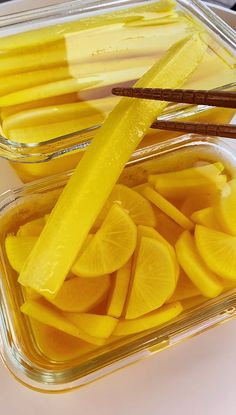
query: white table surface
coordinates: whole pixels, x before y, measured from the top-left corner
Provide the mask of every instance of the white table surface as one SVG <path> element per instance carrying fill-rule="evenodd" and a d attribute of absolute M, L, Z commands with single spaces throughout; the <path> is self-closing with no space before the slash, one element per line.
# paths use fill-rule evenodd
<path fill-rule="evenodd" d="M 236 319 L 179 345 L 111 375 L 79 390 L 61 395 L 50 395 L 40 394 L 26 388 L 13 379 L 6 368 L 0 363 L 0 415 L 39 415 L 43 414 L 62 415 L 67 413 L 93 415 L 134 415 L 162 415 L 166 414 L 179 415 L 236 415 L 236 407 L 235 378 L 236 363 Z M 0 160 L 0 193 L 19 184 L 19 180 L 6 162 Z"/>

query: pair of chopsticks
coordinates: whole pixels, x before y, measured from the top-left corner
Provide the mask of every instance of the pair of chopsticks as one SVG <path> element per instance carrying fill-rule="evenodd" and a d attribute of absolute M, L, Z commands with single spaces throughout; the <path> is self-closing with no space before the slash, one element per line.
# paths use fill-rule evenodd
<path fill-rule="evenodd" d="M 153 100 L 200 105 L 205 105 L 217 107 L 236 109 L 236 92 L 231 92 L 211 90 L 198 90 L 176 89 L 145 88 L 117 87 L 112 89 L 113 95 L 124 96 L 134 98 Z M 175 131 L 182 131 L 188 133 L 216 136 L 221 136 L 231 138 L 236 138 L 236 125 L 193 122 L 163 121 L 156 120 L 151 126 L 151 128 Z"/>

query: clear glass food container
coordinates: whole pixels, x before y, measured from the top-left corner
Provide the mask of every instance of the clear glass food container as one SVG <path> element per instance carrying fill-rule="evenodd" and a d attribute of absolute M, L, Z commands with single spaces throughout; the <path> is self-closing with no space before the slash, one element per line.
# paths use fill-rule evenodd
<path fill-rule="evenodd" d="M 0 155 L 10 160 L 13 166 L 24 181 L 57 173 L 74 167 L 98 128 L 119 99 L 111 95 L 111 87 L 117 85 L 132 85 L 173 44 L 193 31 L 200 30 L 209 46 L 205 59 L 185 86 L 190 88 L 203 89 L 221 88 L 231 90 L 235 85 L 235 47 L 236 41 L 235 32 L 198 0 L 179 0 L 175 3 L 171 0 L 152 1 L 154 0 L 90 1 L 75 0 L 75 1 L 6 16 L 0 18 L 0 106 L 1 122 Z M 161 118 L 168 119 L 180 118 L 229 123 L 234 112 L 233 110 L 211 108 L 201 106 L 169 105 Z M 176 136 L 178 133 L 150 131 L 141 143 L 142 147 Z"/>
<path fill-rule="evenodd" d="M 1 334 L 0 349 L 3 361 L 15 377 L 26 386 L 36 390 L 53 393 L 67 391 L 89 383 L 118 369 L 129 365 L 175 344 L 207 329 L 213 327 L 234 317 L 236 312 L 236 291 L 230 285 L 224 293 L 213 299 L 208 299 L 198 295 L 182 302 L 183 312 L 166 324 L 131 335 L 113 338 L 111 342 L 98 347 L 90 347 L 76 338 L 46 326 L 42 329 L 42 325 L 20 313 L 20 307 L 23 302 L 23 293 L 17 282 L 17 274 L 11 267 L 6 256 L 5 245 L 5 236 L 15 232 L 20 225 L 50 212 L 72 172 L 67 172 L 33 182 L 15 190 L 4 193 L 0 199 L 0 241 L 1 245 L 0 304 L 0 330 Z M 178 170 L 205 163 L 223 162 L 228 179 L 236 177 L 236 158 L 235 149 L 223 140 L 193 135 L 185 135 L 168 141 L 137 150 L 127 164 L 119 180 L 123 184 L 130 186 L 142 184 L 150 173 L 160 173 Z"/>

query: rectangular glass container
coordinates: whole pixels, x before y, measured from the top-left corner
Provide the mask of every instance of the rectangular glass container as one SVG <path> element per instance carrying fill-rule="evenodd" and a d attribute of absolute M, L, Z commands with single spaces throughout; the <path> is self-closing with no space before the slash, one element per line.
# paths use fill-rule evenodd
<path fill-rule="evenodd" d="M 0 155 L 12 161 L 14 167 L 24 181 L 57 173 L 74 167 L 99 126 L 120 98 L 111 96 L 111 87 L 117 85 L 132 85 L 173 44 L 196 30 L 201 31 L 209 47 L 205 59 L 185 86 L 190 88 L 203 89 L 218 88 L 228 90 L 234 89 L 236 80 L 235 66 L 236 36 L 234 31 L 198 0 L 179 0 L 175 3 L 171 0 L 150 0 L 90 1 L 75 0 L 75 1 L 6 16 L 0 18 L 0 77 L 1 81 L 0 96 L 1 133 L 0 140 Z M 161 118 L 166 119 L 184 118 L 202 121 L 229 122 L 234 114 L 234 110 L 216 109 L 201 106 L 169 105 Z M 150 131 L 141 143 L 142 147 L 176 136 L 178 133 L 154 131 Z"/>
<path fill-rule="evenodd" d="M 236 289 L 231 289 L 214 299 L 209 299 L 196 297 L 191 301 L 184 304 L 184 312 L 170 322 L 158 327 L 136 334 L 117 339 L 112 343 L 96 348 L 83 348 L 76 338 L 63 334 L 59 335 L 57 331 L 46 326 L 46 330 L 42 336 L 37 336 L 40 323 L 33 323 L 20 312 L 20 307 L 23 302 L 23 294 L 17 283 L 17 276 L 10 266 L 6 256 L 5 247 L 5 238 L 7 234 L 14 233 L 20 225 L 50 212 L 71 173 L 68 172 L 33 182 L 15 190 L 4 193 L 0 199 L 0 329 L 1 336 L 0 349 L 3 361 L 12 373 L 21 382 L 32 389 L 48 392 L 56 392 L 67 391 L 82 386 L 118 369 L 140 360 L 218 324 L 227 321 L 236 315 Z M 159 173 L 183 169 L 204 162 L 223 162 L 228 177 L 236 177 L 236 156 L 234 148 L 227 144 L 223 140 L 191 135 L 187 135 L 172 139 L 165 143 L 156 144 L 136 151 L 124 169 L 119 182 L 132 186 L 143 183 L 149 173 Z"/>

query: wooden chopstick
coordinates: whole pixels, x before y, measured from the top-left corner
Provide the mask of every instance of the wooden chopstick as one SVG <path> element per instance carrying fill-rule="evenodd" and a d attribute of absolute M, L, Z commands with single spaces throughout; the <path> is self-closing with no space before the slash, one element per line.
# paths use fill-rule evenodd
<path fill-rule="evenodd" d="M 206 105 L 225 108 L 236 108 L 236 92 L 232 92 L 212 90 L 197 90 L 175 89 L 147 88 L 118 87 L 112 89 L 112 93 L 115 95 L 136 98 L 154 100 L 158 100 L 170 102 L 184 103 L 191 104 Z"/>
<path fill-rule="evenodd" d="M 197 90 L 175 89 L 147 88 L 117 87 L 112 89 L 112 93 L 115 95 L 141 99 L 158 100 L 170 102 L 204 105 L 226 108 L 236 108 L 236 92 L 232 92 L 211 90 Z M 158 120 L 151 125 L 151 128 L 199 134 L 203 135 L 222 136 L 232 138 L 236 138 L 236 125 L 203 123 L 195 122 L 159 121 Z"/>
<path fill-rule="evenodd" d="M 198 123 L 200 122 L 186 122 L 164 121 L 160 121 L 156 120 L 150 127 L 154 129 L 159 129 L 175 131 L 179 131 L 188 133 L 192 133 L 204 135 L 215 136 L 221 136 L 231 138 L 236 138 L 236 125 L 224 124 Z"/>

